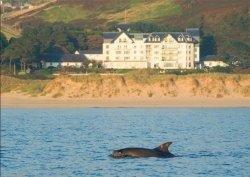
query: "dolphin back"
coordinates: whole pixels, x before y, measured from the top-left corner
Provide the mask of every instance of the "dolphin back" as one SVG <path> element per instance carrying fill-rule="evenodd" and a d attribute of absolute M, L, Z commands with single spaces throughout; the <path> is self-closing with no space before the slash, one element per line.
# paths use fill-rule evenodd
<path fill-rule="evenodd" d="M 168 142 L 164 143 L 159 146 L 153 149 L 159 151 L 166 153 L 169 152 L 169 148 L 172 143 L 173 142 Z"/>
<path fill-rule="evenodd" d="M 175 157 L 174 155 L 169 152 L 169 146 L 173 143 L 171 142 L 167 142 L 153 149 L 141 148 L 128 148 L 116 150 L 114 150 L 111 156 L 115 158 L 133 157 L 153 157 L 166 158 Z"/>

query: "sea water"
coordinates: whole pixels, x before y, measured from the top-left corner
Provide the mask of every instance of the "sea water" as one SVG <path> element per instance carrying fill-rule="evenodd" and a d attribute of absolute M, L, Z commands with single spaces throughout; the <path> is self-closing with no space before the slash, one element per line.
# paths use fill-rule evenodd
<path fill-rule="evenodd" d="M 103 109 L 96 108 L 87 108 L 83 109 L 1 109 L 1 177 L 21 177 L 25 176 L 32 177 L 45 177 L 50 176 L 54 177 L 89 176 L 122 176 L 126 177 L 141 176 L 219 176 L 250 176 L 250 109 L 246 108 L 223 109 L 209 108 L 110 108 Z M 153 148 L 167 141 L 173 141 L 170 151 L 178 157 L 168 159 L 154 158 L 140 158 L 114 159 L 108 156 L 113 150 L 128 147 L 138 147 Z"/>

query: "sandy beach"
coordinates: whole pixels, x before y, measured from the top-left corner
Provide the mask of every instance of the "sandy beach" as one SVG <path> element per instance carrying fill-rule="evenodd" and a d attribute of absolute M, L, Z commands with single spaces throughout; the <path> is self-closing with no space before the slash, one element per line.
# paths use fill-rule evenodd
<path fill-rule="evenodd" d="M 17 93 L 7 93 L 1 95 L 1 108 L 76 108 L 99 107 L 250 107 L 250 98 L 241 98 L 233 97 L 217 98 L 195 97 L 177 97 L 171 98 L 173 97 L 155 98 L 122 98 L 84 98 L 86 99 L 81 98 L 77 99 L 78 98 L 53 98 L 44 96 L 34 97 L 29 96 Z"/>

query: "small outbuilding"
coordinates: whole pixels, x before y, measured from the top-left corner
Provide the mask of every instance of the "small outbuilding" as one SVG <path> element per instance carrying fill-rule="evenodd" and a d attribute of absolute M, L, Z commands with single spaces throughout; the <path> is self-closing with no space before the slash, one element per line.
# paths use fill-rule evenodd
<path fill-rule="evenodd" d="M 75 54 L 78 55 L 83 55 L 89 60 L 94 61 L 98 61 L 102 62 L 103 60 L 103 53 L 101 49 L 96 49 L 94 50 L 84 50 L 76 51 Z"/>
<path fill-rule="evenodd" d="M 43 68 L 54 67 L 66 67 L 68 66 L 75 67 L 79 68 L 83 66 L 85 61 L 89 60 L 83 55 L 67 54 L 44 54 L 41 56 L 42 66 Z"/>
<path fill-rule="evenodd" d="M 226 63 L 225 63 L 222 58 L 219 57 L 214 55 L 208 55 L 210 56 L 206 56 L 203 60 L 202 63 L 204 67 L 208 67 L 210 68 L 219 66 L 220 67 L 227 67 L 230 65 Z"/>

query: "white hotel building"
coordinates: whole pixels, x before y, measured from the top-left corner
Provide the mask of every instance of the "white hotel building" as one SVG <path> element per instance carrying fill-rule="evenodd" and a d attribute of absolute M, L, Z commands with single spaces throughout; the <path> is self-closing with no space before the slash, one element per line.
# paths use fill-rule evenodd
<path fill-rule="evenodd" d="M 183 32 L 164 32 L 142 33 L 130 33 L 126 31 L 119 30 L 119 32 L 103 32 L 103 43 L 102 50 L 77 51 L 72 55 L 44 55 L 41 60 L 43 61 L 43 67 L 73 66 L 78 67 L 83 66 L 84 61 L 88 60 L 101 62 L 104 68 L 123 69 L 138 69 L 149 68 L 172 69 L 194 69 L 196 65 L 200 62 L 200 43 L 199 28 L 190 28 Z"/>
<path fill-rule="evenodd" d="M 127 31 L 111 32 L 107 32 L 103 33 L 103 52 L 101 56 L 96 59 L 102 62 L 105 68 L 123 69 L 131 69 L 136 68 L 140 69 L 145 68 L 178 69 L 194 69 L 196 63 L 199 63 L 200 57 L 200 48 L 199 43 L 200 39 L 199 34 L 199 29 L 195 28 L 190 28 L 183 32 L 164 32 L 142 33 L 130 33 Z M 91 59 L 91 55 L 89 53 L 90 57 L 86 57 Z"/>

